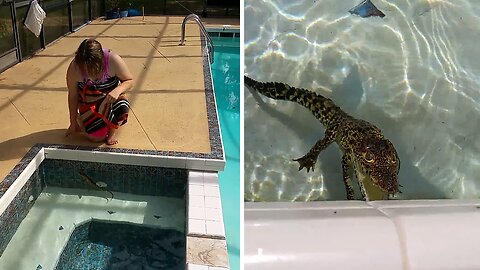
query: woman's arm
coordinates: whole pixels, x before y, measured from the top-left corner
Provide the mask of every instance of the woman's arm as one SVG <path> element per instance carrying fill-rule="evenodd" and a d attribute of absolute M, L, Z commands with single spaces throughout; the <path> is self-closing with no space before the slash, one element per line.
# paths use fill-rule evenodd
<path fill-rule="evenodd" d="M 115 75 L 120 79 L 121 84 L 111 91 L 107 97 L 107 102 L 114 102 L 120 95 L 133 87 L 134 80 L 132 75 L 126 64 L 122 58 L 118 54 L 111 52 L 109 61 L 110 69 L 110 74 Z"/>
<path fill-rule="evenodd" d="M 68 91 L 68 103 L 70 123 L 66 136 L 70 135 L 72 132 L 81 131 L 77 121 L 78 111 L 78 95 L 77 88 L 76 71 L 74 62 L 72 61 L 67 69 L 66 80 Z"/>

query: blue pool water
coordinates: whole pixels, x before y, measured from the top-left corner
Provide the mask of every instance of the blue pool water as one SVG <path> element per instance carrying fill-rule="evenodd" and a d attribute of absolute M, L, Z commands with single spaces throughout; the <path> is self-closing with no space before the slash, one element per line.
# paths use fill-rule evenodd
<path fill-rule="evenodd" d="M 212 38 L 215 47 L 214 62 L 212 65 L 212 73 L 214 85 L 223 142 L 225 150 L 226 160 L 225 170 L 219 173 L 219 179 L 223 213 L 229 257 L 230 269 L 235 270 L 240 269 L 240 158 L 240 61 L 240 38 Z"/>

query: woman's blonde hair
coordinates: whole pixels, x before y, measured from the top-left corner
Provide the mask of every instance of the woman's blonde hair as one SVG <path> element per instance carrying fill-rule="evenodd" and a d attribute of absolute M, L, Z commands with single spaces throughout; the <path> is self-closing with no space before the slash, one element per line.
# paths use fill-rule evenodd
<path fill-rule="evenodd" d="M 100 43 L 94 39 L 85 39 L 78 48 L 76 52 L 74 62 L 82 69 L 87 69 L 85 70 L 89 75 L 93 75 L 100 74 L 103 70 L 103 63 L 104 59 L 103 51 L 102 47 Z"/>

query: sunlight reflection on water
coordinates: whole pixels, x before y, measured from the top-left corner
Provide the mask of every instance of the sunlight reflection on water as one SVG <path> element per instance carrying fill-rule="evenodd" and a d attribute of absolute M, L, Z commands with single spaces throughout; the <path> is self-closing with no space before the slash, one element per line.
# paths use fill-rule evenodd
<path fill-rule="evenodd" d="M 308 88 L 331 98 L 348 113 L 377 125 L 395 145 L 401 159 L 400 182 L 404 186 L 401 198 L 415 199 L 424 198 L 478 198 L 480 194 L 479 167 L 480 143 L 477 134 L 480 129 L 480 60 L 480 49 L 476 42 L 480 39 L 480 6 L 473 0 L 375 1 L 375 5 L 387 15 L 383 18 L 374 17 L 366 18 L 348 14 L 348 10 L 358 4 L 357 0 L 325 0 L 313 1 L 261 1 L 245 0 L 245 74 L 261 81 L 281 81 L 297 87 Z M 314 172 L 298 171 L 298 164 L 291 159 L 303 156 L 323 134 L 324 129 L 311 113 L 299 105 L 290 102 L 276 101 L 254 95 L 245 87 L 245 201 L 338 200 L 346 197 L 341 174 L 340 151 L 334 144 L 321 153 Z"/>

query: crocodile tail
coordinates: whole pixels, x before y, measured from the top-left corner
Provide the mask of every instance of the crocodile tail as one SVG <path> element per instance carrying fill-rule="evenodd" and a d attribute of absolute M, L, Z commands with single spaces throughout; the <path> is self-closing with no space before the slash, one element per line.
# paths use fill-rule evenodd
<path fill-rule="evenodd" d="M 312 91 L 304 89 L 292 87 L 286 84 L 277 82 L 259 82 L 244 75 L 244 81 L 247 86 L 267 97 L 279 100 L 286 100 L 295 102 L 309 109 L 324 125 L 328 125 L 333 119 L 331 118 L 345 113 L 329 99 Z"/>
<path fill-rule="evenodd" d="M 260 82 L 245 76 L 245 84 L 249 87 L 265 96 L 273 99 L 282 100 L 286 100 L 299 103 L 301 105 L 313 110 L 313 105 L 319 106 L 318 105 L 330 100 L 314 92 L 304 89 L 292 87 L 286 84 L 278 82 Z"/>
<path fill-rule="evenodd" d="M 249 87 L 267 97 L 279 100 L 285 100 L 296 101 L 296 99 L 299 95 L 301 90 L 306 91 L 303 89 L 298 89 L 291 87 L 287 84 L 276 82 L 260 82 L 245 76 L 245 84 Z"/>

